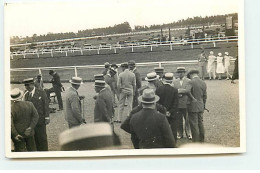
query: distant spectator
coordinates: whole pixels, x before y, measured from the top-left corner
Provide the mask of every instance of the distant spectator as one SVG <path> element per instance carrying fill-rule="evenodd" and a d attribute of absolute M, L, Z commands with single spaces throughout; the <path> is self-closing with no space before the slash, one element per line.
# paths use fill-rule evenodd
<path fill-rule="evenodd" d="M 201 75 L 201 79 L 204 80 L 205 79 L 206 69 L 206 64 L 207 60 L 204 50 L 202 50 L 198 57 L 198 63 Z"/>
<path fill-rule="evenodd" d="M 232 79 L 231 83 L 235 84 L 234 80 L 239 79 L 239 65 L 238 67 L 239 63 L 238 65 L 239 62 L 238 57 L 237 55 L 234 65 L 235 66 L 234 69 L 232 77 Z"/>
<path fill-rule="evenodd" d="M 104 65 L 105 69 L 102 73 L 104 75 L 105 75 L 109 72 L 108 71 L 111 67 L 110 63 L 108 62 L 107 61 Z"/>
<path fill-rule="evenodd" d="M 216 71 L 218 75 L 218 79 L 221 80 L 222 76 L 222 75 L 225 71 L 225 69 L 223 63 L 223 58 L 222 53 L 218 53 L 217 60 L 217 67 Z"/>
<path fill-rule="evenodd" d="M 34 84 L 36 88 L 43 90 L 44 88 L 42 77 L 41 73 L 40 75 L 39 73 L 34 81 Z"/>
<path fill-rule="evenodd" d="M 208 66 L 207 70 L 209 75 L 209 80 L 211 80 L 212 78 L 212 73 L 213 75 L 213 79 L 217 79 L 216 78 L 216 62 L 215 62 L 217 58 L 216 57 L 215 55 L 214 57 L 214 52 L 212 51 L 210 51 L 210 55 L 208 57 Z"/>
<path fill-rule="evenodd" d="M 230 60 L 232 57 L 228 55 L 230 54 L 227 52 L 225 52 L 224 61 L 224 65 L 226 73 L 226 79 L 229 80 L 229 76 L 231 79 L 232 77 L 229 72 Z"/>

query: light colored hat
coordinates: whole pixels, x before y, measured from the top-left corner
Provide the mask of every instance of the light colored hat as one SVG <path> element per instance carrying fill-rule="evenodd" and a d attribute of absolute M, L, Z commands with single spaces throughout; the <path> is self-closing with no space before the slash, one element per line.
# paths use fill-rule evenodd
<path fill-rule="evenodd" d="M 25 84 L 30 84 L 34 83 L 34 78 L 26 78 L 28 79 L 24 79 L 23 82 Z"/>
<path fill-rule="evenodd" d="M 213 55 L 215 53 L 212 51 L 210 51 L 210 55 Z"/>
<path fill-rule="evenodd" d="M 173 73 L 165 73 L 164 77 L 166 82 L 172 82 L 173 80 L 173 75 L 174 77 Z"/>
<path fill-rule="evenodd" d="M 20 88 L 16 88 L 12 90 L 11 91 L 11 100 L 13 100 L 13 101 L 21 99 L 23 96 L 24 92 L 19 89 Z"/>
<path fill-rule="evenodd" d="M 152 89 L 145 89 L 143 92 L 142 96 L 139 96 L 138 98 L 139 102 L 145 103 L 148 104 L 155 103 L 160 99 L 159 96 L 155 95 L 154 90 Z"/>
<path fill-rule="evenodd" d="M 229 53 L 227 52 L 225 52 L 225 55 L 229 55 Z"/>
<path fill-rule="evenodd" d="M 222 53 L 218 53 L 218 56 L 222 56 Z"/>
<path fill-rule="evenodd" d="M 148 73 L 145 79 L 147 81 L 153 81 L 157 79 L 158 79 L 158 75 L 154 72 L 150 72 L 152 73 Z"/>
<path fill-rule="evenodd" d="M 103 149 L 114 146 L 113 135 L 113 133 L 111 127 L 109 123 L 91 123 L 84 125 L 75 127 L 67 130 L 63 132 L 59 135 L 59 143 L 61 150 L 66 151 L 86 150 Z"/>
<path fill-rule="evenodd" d="M 83 78 L 77 77 L 72 77 L 72 79 L 68 81 L 72 84 L 74 84 L 78 85 L 83 84 L 82 79 Z"/>
<path fill-rule="evenodd" d="M 177 73 L 186 72 L 186 71 L 185 67 L 177 67 L 177 72 L 176 70 Z"/>

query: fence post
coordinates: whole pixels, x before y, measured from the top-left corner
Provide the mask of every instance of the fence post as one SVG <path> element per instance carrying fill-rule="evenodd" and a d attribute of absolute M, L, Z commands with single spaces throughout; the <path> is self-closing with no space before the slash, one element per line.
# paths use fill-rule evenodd
<path fill-rule="evenodd" d="M 25 60 L 25 58 L 26 54 L 24 53 L 23 55 Z"/>
<path fill-rule="evenodd" d="M 65 50 L 66 58 L 68 56 L 68 52 L 66 51 Z"/>
<path fill-rule="evenodd" d="M 153 46 L 151 44 L 151 51 L 153 51 Z"/>
<path fill-rule="evenodd" d="M 39 53 L 37 51 L 37 56 L 39 59 Z"/>
<path fill-rule="evenodd" d="M 83 55 L 83 51 L 81 47 L 80 52 L 81 50 L 81 55 Z"/>
<path fill-rule="evenodd" d="M 191 43 L 191 47 L 193 50 L 193 43 Z"/>
<path fill-rule="evenodd" d="M 11 53 L 11 58 L 13 61 L 13 55 Z"/>
<path fill-rule="evenodd" d="M 114 52 L 116 55 L 117 51 L 116 53 L 116 48 L 114 48 Z"/>
<path fill-rule="evenodd" d="M 100 52 L 99 48 L 98 47 L 97 52 L 99 56 Z"/>
<path fill-rule="evenodd" d="M 171 42 L 170 45 L 170 50 L 172 51 L 173 48 Z"/>
<path fill-rule="evenodd" d="M 42 74 L 40 67 L 38 70 L 39 70 L 39 74 Z"/>
<path fill-rule="evenodd" d="M 161 67 L 161 62 L 159 62 L 159 67 Z"/>
<path fill-rule="evenodd" d="M 134 52 L 133 45 L 132 46 L 132 52 Z"/>
<path fill-rule="evenodd" d="M 216 42 L 214 40 L 213 44 L 215 48 L 216 46 Z"/>
<path fill-rule="evenodd" d="M 74 67 L 75 75 L 76 78 L 77 76 L 77 69 L 78 68 Z"/>
<path fill-rule="evenodd" d="M 53 57 L 53 50 L 51 48 L 51 57 Z"/>

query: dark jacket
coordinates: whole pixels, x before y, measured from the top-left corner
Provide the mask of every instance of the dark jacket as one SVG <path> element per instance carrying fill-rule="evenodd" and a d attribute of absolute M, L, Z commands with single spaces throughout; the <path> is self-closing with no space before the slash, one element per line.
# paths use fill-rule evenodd
<path fill-rule="evenodd" d="M 18 134 L 24 137 L 27 137 L 24 135 L 24 131 L 29 127 L 33 128 L 32 129 L 30 136 L 33 136 L 34 134 L 34 129 L 38 121 L 39 116 L 37 112 L 37 111 L 32 103 L 27 101 L 17 101 L 15 102 L 11 102 L 11 137 L 13 138 L 17 136 Z"/>
<path fill-rule="evenodd" d="M 167 111 L 169 111 L 171 114 L 171 116 L 175 116 L 177 112 L 178 108 L 178 90 L 170 85 L 169 84 L 165 84 L 163 85 L 157 89 L 155 93 L 160 97 L 158 103 L 166 107 Z"/>
<path fill-rule="evenodd" d="M 188 105 L 188 111 L 191 112 L 203 112 L 205 107 L 207 96 L 207 87 L 205 82 L 198 77 L 196 77 L 192 79 L 190 83 L 192 88 L 191 89 L 191 93 L 197 101 L 198 102 L 190 102 Z"/>
<path fill-rule="evenodd" d="M 135 74 L 136 82 L 136 91 L 135 91 L 137 94 L 139 87 L 140 89 L 142 85 L 142 81 L 141 76 L 139 71 L 135 68 L 132 72 Z"/>
<path fill-rule="evenodd" d="M 178 108 L 187 108 L 188 100 L 188 94 L 189 94 L 191 90 L 190 79 L 184 77 L 183 80 L 183 82 L 181 86 L 180 79 L 176 79 L 173 83 L 175 89 L 176 88 L 178 90 L 178 94 L 179 98 L 178 97 L 179 102 L 178 104 Z"/>
<path fill-rule="evenodd" d="M 45 125 L 45 118 L 48 117 L 49 117 L 49 104 L 46 93 L 43 90 L 35 88 L 35 92 L 32 98 L 30 100 L 29 96 L 29 92 L 27 91 L 24 96 L 24 100 L 32 102 L 38 113 L 39 117 L 39 119 L 37 125 Z"/>
<path fill-rule="evenodd" d="M 109 122 L 114 115 L 114 112 L 113 103 L 111 91 L 110 91 L 106 88 L 100 91 L 100 92 L 97 96 L 95 104 L 94 113 L 94 122 Z"/>
<path fill-rule="evenodd" d="M 130 125 L 131 137 L 134 146 L 138 146 L 140 148 L 171 148 L 175 147 L 175 140 L 172 131 L 168 122 L 165 115 L 162 114 L 153 109 L 149 109 L 145 108 L 138 112 L 139 113 L 134 114 L 130 121 Z"/>
<path fill-rule="evenodd" d="M 55 72 L 51 81 L 52 85 L 53 85 L 53 89 L 56 91 L 62 92 L 60 91 L 62 91 L 61 87 L 62 89 L 62 83 L 61 85 L 60 77 L 57 72 Z"/>

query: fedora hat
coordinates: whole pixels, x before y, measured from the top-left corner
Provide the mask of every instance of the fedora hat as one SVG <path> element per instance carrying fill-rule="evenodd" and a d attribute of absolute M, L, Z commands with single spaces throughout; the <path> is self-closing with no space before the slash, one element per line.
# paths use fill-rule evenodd
<path fill-rule="evenodd" d="M 82 79 L 83 78 L 77 77 L 72 77 L 71 80 L 68 81 L 72 84 L 74 84 L 78 85 L 83 84 Z"/>
<path fill-rule="evenodd" d="M 176 73 L 179 73 L 186 72 L 186 71 L 185 67 L 177 67 L 177 69 Z"/>
<path fill-rule="evenodd" d="M 156 73 L 163 73 L 164 71 L 164 67 L 155 67 L 154 70 Z"/>
<path fill-rule="evenodd" d="M 104 80 L 104 75 L 102 74 L 98 74 L 94 75 L 94 80 Z"/>
<path fill-rule="evenodd" d="M 143 92 L 142 96 L 139 96 L 138 98 L 139 102 L 145 103 L 148 104 L 155 103 L 159 100 L 159 96 L 155 95 L 154 90 L 152 89 L 145 89 Z"/>
<path fill-rule="evenodd" d="M 158 79 L 158 75 L 154 72 L 151 72 L 150 74 L 149 72 L 145 78 L 146 81 L 152 81 Z"/>
<path fill-rule="evenodd" d="M 199 71 L 197 70 L 190 70 L 187 75 L 188 78 L 190 78 L 190 75 L 193 74 L 199 74 Z"/>
<path fill-rule="evenodd" d="M 165 73 L 164 78 L 166 82 L 172 82 L 173 80 L 173 75 L 174 77 L 173 73 Z"/>
<path fill-rule="evenodd" d="M 112 129 L 109 123 L 103 123 L 92 123 L 80 126 L 75 127 L 67 130 L 63 132 L 59 135 L 59 145 L 61 150 L 64 151 L 86 150 L 105 149 L 106 149 L 114 146 L 113 133 Z"/>
<path fill-rule="evenodd" d="M 34 78 L 26 78 L 28 79 L 24 79 L 23 82 L 25 84 L 30 84 L 34 83 Z"/>
<path fill-rule="evenodd" d="M 97 87 L 105 88 L 106 83 L 104 82 L 106 81 L 100 80 L 95 80 L 95 82 L 94 86 Z"/>
<path fill-rule="evenodd" d="M 22 98 L 24 93 L 23 94 L 23 90 L 22 92 L 19 88 L 13 88 L 15 89 L 11 90 L 11 95 L 10 93 L 11 97 L 12 102 L 13 101 L 18 100 Z"/>

